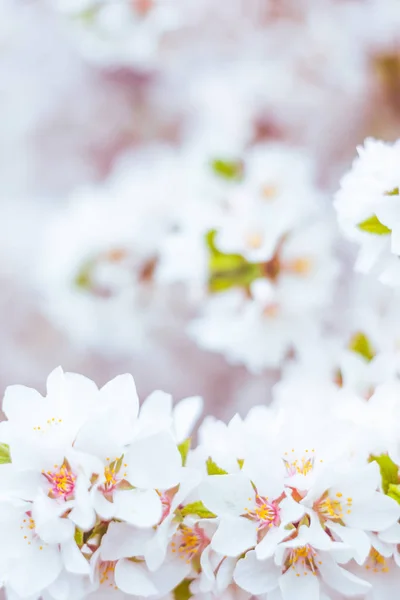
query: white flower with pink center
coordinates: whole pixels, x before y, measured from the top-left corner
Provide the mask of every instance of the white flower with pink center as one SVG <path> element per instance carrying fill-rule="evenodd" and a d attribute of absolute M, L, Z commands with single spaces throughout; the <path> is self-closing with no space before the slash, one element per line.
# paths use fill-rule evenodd
<path fill-rule="evenodd" d="M 381 532 L 397 524 L 400 517 L 400 506 L 396 501 L 378 491 L 380 483 L 380 476 L 379 467 L 375 461 L 365 466 L 355 465 L 344 471 L 337 468 L 328 468 L 320 473 L 301 503 L 310 518 L 320 525 L 321 531 L 327 538 L 341 541 L 351 548 L 354 558 L 360 565 L 365 561 L 371 549 L 371 540 L 367 532 Z"/>
<path fill-rule="evenodd" d="M 274 559 L 270 558 L 259 560 L 255 551 L 248 552 L 245 557 L 238 562 L 234 575 L 234 580 L 240 587 L 253 594 L 258 595 L 274 591 L 281 594 L 282 600 L 319 600 L 321 596 L 321 586 L 337 591 L 346 596 L 363 595 L 370 589 L 370 585 L 340 566 L 335 557 L 335 552 L 339 556 L 347 548 L 343 544 L 322 539 L 316 527 L 310 523 L 310 526 L 302 525 L 298 529 L 294 529 L 290 538 L 278 545 Z"/>
<path fill-rule="evenodd" d="M 53 584 L 61 573 L 64 564 L 68 564 L 70 571 L 76 573 L 89 572 L 89 568 L 74 541 L 74 528 L 68 520 L 60 517 L 53 513 L 53 518 L 47 517 L 48 521 L 52 520 L 52 528 L 43 524 L 43 507 L 40 502 L 21 502 L 0 503 L 0 525 L 1 529 L 0 544 L 0 564 L 6 558 L 7 566 L 5 572 L 1 574 L 5 584 L 9 590 L 19 597 L 37 597 L 49 586 Z M 47 509 L 51 511 L 55 504 L 48 499 Z"/>
<path fill-rule="evenodd" d="M 218 553 L 228 556 L 238 556 L 250 548 L 255 547 L 258 557 L 272 556 L 278 543 L 288 536 L 287 525 L 300 520 L 304 513 L 303 507 L 293 500 L 290 494 L 285 494 L 282 480 L 280 493 L 275 491 L 277 487 L 275 482 L 271 481 L 272 496 L 267 496 L 265 491 L 268 486 L 268 480 L 262 481 L 258 489 L 259 480 L 250 479 L 244 472 L 236 475 L 216 475 L 210 476 L 200 486 L 199 493 L 204 504 L 210 511 L 218 516 L 220 520 L 217 530 L 213 536 L 211 543 L 212 548 Z"/>

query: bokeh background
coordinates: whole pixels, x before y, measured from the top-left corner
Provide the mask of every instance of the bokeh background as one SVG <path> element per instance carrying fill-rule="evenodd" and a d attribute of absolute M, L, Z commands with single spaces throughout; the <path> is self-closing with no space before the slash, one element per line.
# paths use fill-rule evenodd
<path fill-rule="evenodd" d="M 1 184 L 0 291 L 0 393 L 13 382 L 33 386 L 43 391 L 47 374 L 57 365 L 86 374 L 100 385 L 118 373 L 132 371 L 141 394 L 160 388 L 172 392 L 177 399 L 196 394 L 204 395 L 207 412 L 225 418 L 269 397 L 271 384 L 280 377 L 277 368 L 253 375 L 243 366 L 230 366 L 223 357 L 198 348 L 184 330 L 192 308 L 180 293 L 167 300 L 175 318 L 164 317 L 163 309 L 147 314 L 146 300 L 138 321 L 160 319 L 164 324 L 145 341 L 120 351 L 118 337 L 125 328 L 112 330 L 100 318 L 96 343 L 76 334 L 91 317 L 90 305 L 78 315 L 59 285 L 54 264 L 61 263 L 98 226 L 88 218 L 82 223 L 79 211 L 71 218 L 71 204 L 79 203 L 79 197 L 98 199 L 111 194 L 109 181 L 118 186 L 131 170 L 142 169 L 149 180 L 161 177 L 158 169 L 166 165 L 161 185 L 167 209 L 176 192 L 176 159 L 168 182 L 169 155 L 180 152 L 182 177 L 187 175 L 186 148 L 201 148 L 206 132 L 221 131 L 225 149 L 246 140 L 247 146 L 276 140 L 310 154 L 316 162 L 318 185 L 329 199 L 338 188 L 340 177 L 354 158 L 356 145 L 369 135 L 389 140 L 400 138 L 400 0 L 119 0 L 0 0 L 0 180 Z M 142 214 L 148 203 L 147 195 L 133 191 L 124 208 L 131 215 Z M 344 273 L 340 279 L 337 292 L 339 313 Z M 166 158 L 156 158 L 157 170 L 152 166 L 160 147 Z M 170 292 L 156 288 L 156 297 Z M 339 243 L 338 257 L 347 253 Z M 115 198 L 115 214 L 122 210 Z"/>

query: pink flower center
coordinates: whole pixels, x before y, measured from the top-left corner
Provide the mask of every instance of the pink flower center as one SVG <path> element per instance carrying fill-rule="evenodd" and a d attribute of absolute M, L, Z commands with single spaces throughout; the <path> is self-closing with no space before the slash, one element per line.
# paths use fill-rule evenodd
<path fill-rule="evenodd" d="M 115 584 L 115 579 L 114 575 L 116 563 L 116 561 L 105 561 L 100 563 L 99 568 L 99 581 L 100 585 L 104 585 L 112 588 L 116 590 L 119 588 Z"/>
<path fill-rule="evenodd" d="M 166 517 L 170 514 L 172 499 L 168 493 L 168 492 L 163 491 L 165 492 L 156 492 L 159 494 L 162 506 L 162 515 L 160 521 L 160 523 L 164 521 Z"/>
<path fill-rule="evenodd" d="M 61 498 L 64 500 L 68 500 L 73 496 L 75 488 L 76 477 L 72 472 L 68 464 L 64 462 L 64 464 L 58 469 L 58 465 L 54 465 L 55 471 L 42 472 L 44 476 L 50 484 L 49 496 L 53 498 Z"/>
<path fill-rule="evenodd" d="M 120 473 L 122 466 L 127 467 L 126 463 L 123 464 L 123 455 L 105 466 L 104 471 L 104 481 L 100 489 L 103 493 L 107 494 L 111 494 L 121 482 L 127 475 L 125 471 L 121 477 Z M 107 458 L 107 463 L 111 459 Z"/>
<path fill-rule="evenodd" d="M 268 499 L 257 494 L 255 501 L 255 507 L 251 510 L 246 508 L 246 513 L 249 518 L 258 522 L 258 530 L 262 530 L 266 528 L 270 528 L 274 526 L 279 526 L 280 520 L 280 510 L 278 502 L 274 501 L 270 502 Z"/>
<path fill-rule="evenodd" d="M 178 553 L 179 557 L 189 563 L 198 555 L 202 553 L 205 548 L 209 545 L 210 540 L 202 529 L 195 523 L 194 527 L 189 527 L 185 525 L 181 525 L 178 531 L 175 535 L 171 544 L 172 553 Z"/>
<path fill-rule="evenodd" d="M 311 573 L 312 575 L 316 576 L 318 571 L 318 565 L 322 564 L 322 561 L 319 561 L 315 550 L 309 544 L 288 550 L 285 562 L 284 563 L 284 573 L 290 568 L 296 571 L 296 576 L 299 577 L 303 575 L 307 575 Z"/>
<path fill-rule="evenodd" d="M 372 548 L 365 564 L 365 569 L 372 572 L 377 573 L 385 573 L 389 572 L 389 568 L 387 564 L 387 560 L 374 548 Z"/>

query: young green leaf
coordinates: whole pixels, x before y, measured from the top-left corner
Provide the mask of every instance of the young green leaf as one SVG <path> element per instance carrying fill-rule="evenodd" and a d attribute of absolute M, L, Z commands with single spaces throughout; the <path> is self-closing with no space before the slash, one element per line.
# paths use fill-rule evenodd
<path fill-rule="evenodd" d="M 225 254 L 218 249 L 215 242 L 216 234 L 216 230 L 211 230 L 206 235 L 206 244 L 209 250 L 209 274 L 208 285 L 210 292 L 221 292 L 236 287 L 248 288 L 253 281 L 264 276 L 264 273 L 262 264 L 249 262 L 242 256 L 238 254 Z"/>
<path fill-rule="evenodd" d="M 392 484 L 396 485 L 399 484 L 399 468 L 392 460 L 388 455 L 384 454 L 378 456 L 370 456 L 370 462 L 374 461 L 378 463 L 380 470 L 382 482 L 382 488 L 384 493 L 387 494 L 390 486 Z"/>
<path fill-rule="evenodd" d="M 11 459 L 9 446 L 6 444 L 0 444 L 0 465 L 3 464 L 11 463 Z"/>
<path fill-rule="evenodd" d="M 193 580 L 185 579 L 173 590 L 172 595 L 173 593 L 174 600 L 188 600 L 192 597 L 192 593 L 191 593 L 189 588 L 192 581 Z"/>
<path fill-rule="evenodd" d="M 385 193 L 386 196 L 394 196 L 399 195 L 399 187 L 396 187 L 390 191 Z"/>
<path fill-rule="evenodd" d="M 357 225 L 360 230 L 371 234 L 380 235 L 387 235 L 391 233 L 391 229 L 390 229 L 380 222 L 377 216 L 374 215 Z"/>
<path fill-rule="evenodd" d="M 398 483 L 397 485 L 393 484 L 389 484 L 387 495 L 394 499 L 398 503 L 400 504 L 400 486 Z"/>
<path fill-rule="evenodd" d="M 190 515 L 196 515 L 201 518 L 214 518 L 217 516 L 207 509 L 204 504 L 200 501 L 196 501 L 189 504 L 180 509 L 181 516 L 184 517 Z"/>
<path fill-rule="evenodd" d="M 213 461 L 211 457 L 209 457 L 206 462 L 207 471 L 208 475 L 228 475 L 227 471 L 226 471 L 222 469 Z"/>
<path fill-rule="evenodd" d="M 349 349 L 365 358 L 369 362 L 374 358 L 375 352 L 369 340 L 365 334 L 361 332 L 357 332 L 351 339 L 349 345 Z"/>
<path fill-rule="evenodd" d="M 185 466 L 186 464 L 187 458 L 191 445 L 191 438 L 188 438 L 182 442 L 178 445 L 178 449 L 181 455 L 182 459 L 182 465 Z"/>
<path fill-rule="evenodd" d="M 84 532 L 80 529 L 76 527 L 75 530 L 74 538 L 76 543 L 80 549 L 83 546 L 84 542 Z"/>
<path fill-rule="evenodd" d="M 243 175 L 243 165 L 242 161 L 238 160 L 231 160 L 215 159 L 211 162 L 211 166 L 215 174 L 222 178 L 229 180 L 240 180 Z"/>

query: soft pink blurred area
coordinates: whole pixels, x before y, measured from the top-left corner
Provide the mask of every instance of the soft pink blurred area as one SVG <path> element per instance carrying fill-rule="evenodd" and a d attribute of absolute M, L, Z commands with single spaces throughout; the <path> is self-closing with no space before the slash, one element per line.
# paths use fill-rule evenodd
<path fill-rule="evenodd" d="M 369 134 L 393 140 L 400 133 L 400 64 L 397 7 L 389 2 L 345 0 L 276 1 L 219 3 L 202 0 L 173 3 L 175 26 L 156 25 L 144 31 L 140 23 L 133 23 L 124 49 L 118 30 L 108 49 L 103 44 L 97 53 L 91 27 L 96 27 L 83 3 L 76 2 L 76 17 L 65 2 L 34 0 L 2 0 L 0 11 L 0 163 L 2 234 L 0 245 L 0 390 L 13 383 L 35 386 L 43 392 L 47 374 L 60 363 L 65 370 L 82 372 L 101 385 L 120 372 L 132 372 L 142 396 L 157 388 L 172 392 L 176 399 L 197 393 L 205 397 L 205 412 L 226 418 L 268 398 L 271 386 L 278 378 L 277 370 L 269 370 L 255 377 L 243 367 L 231 367 L 223 357 L 200 349 L 186 336 L 184 318 L 175 329 L 170 325 L 145 348 L 139 347 L 123 356 L 107 352 L 107 342 L 97 348 L 76 345 L 66 330 L 51 319 L 40 292 L 32 281 L 31 274 L 40 268 L 38 249 L 49 221 L 58 215 L 81 186 L 106 188 L 120 157 L 127 151 L 139 151 L 150 144 L 167 144 L 178 150 L 208 129 L 215 132 L 220 125 L 234 139 L 247 126 L 246 143 L 274 139 L 305 148 L 316 160 L 319 185 L 329 194 L 337 188 L 340 176 L 354 155 L 356 145 Z M 151 48 L 145 55 L 130 43 L 136 36 Z M 131 211 L 146 202 L 140 194 L 132 195 Z M 165 189 L 166 200 L 176 192 L 172 184 Z M 46 248 L 49 254 L 62 251 L 62 247 Z M 77 26 L 86 19 L 85 32 Z"/>

